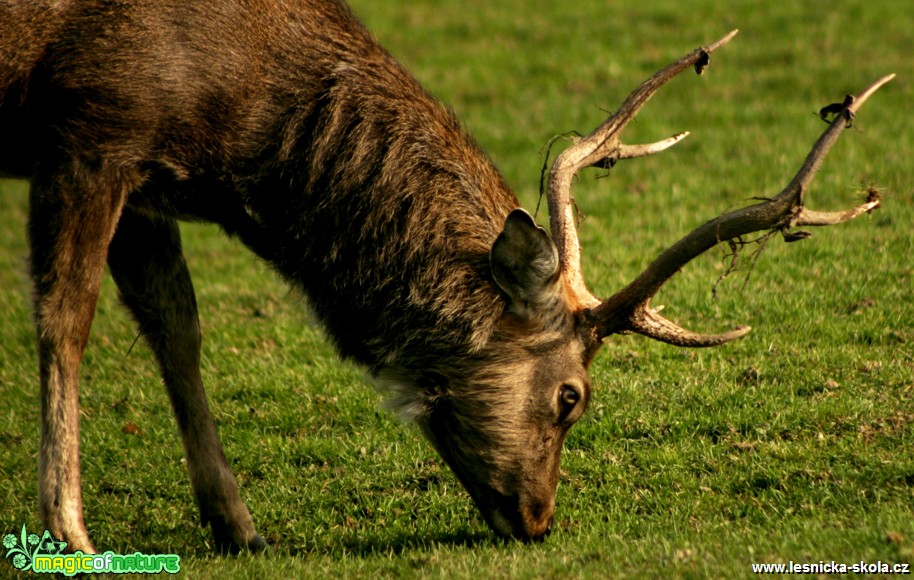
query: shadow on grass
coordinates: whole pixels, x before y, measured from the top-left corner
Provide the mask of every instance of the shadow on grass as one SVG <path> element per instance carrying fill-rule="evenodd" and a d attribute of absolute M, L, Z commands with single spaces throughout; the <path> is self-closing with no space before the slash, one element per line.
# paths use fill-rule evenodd
<path fill-rule="evenodd" d="M 252 554 L 244 552 L 235 556 L 221 554 L 211 546 L 209 542 L 200 542 L 195 549 L 185 550 L 179 555 L 185 557 L 204 559 L 223 557 L 258 558 L 284 558 L 288 557 L 306 559 L 318 556 L 338 557 L 344 554 L 358 558 L 382 555 L 393 556 L 408 556 L 412 551 L 418 554 L 440 547 L 469 548 L 504 545 L 512 541 L 500 538 L 489 532 L 481 530 L 477 532 L 464 529 L 449 532 L 445 531 L 425 534 L 418 530 L 395 532 L 386 531 L 372 532 L 367 531 L 353 532 L 349 536 L 324 542 L 298 538 L 286 538 L 269 540 L 269 551 L 265 554 Z M 175 548 L 154 543 L 143 548 L 144 553 L 171 553 Z"/>
<path fill-rule="evenodd" d="M 503 544 L 503 540 L 490 533 L 461 531 L 449 532 L 441 532 L 425 536 L 418 533 L 411 533 L 405 531 L 392 536 L 386 535 L 368 535 L 347 539 L 343 543 L 347 551 L 363 556 L 381 553 L 386 554 L 400 555 L 404 552 L 418 550 L 425 550 L 439 546 L 470 548 Z"/>
<path fill-rule="evenodd" d="M 421 552 L 438 547 L 449 547 L 472 548 L 480 546 L 490 546 L 504 544 L 503 540 L 486 531 L 474 532 L 466 530 L 446 531 L 424 534 L 419 531 L 404 530 L 400 532 L 384 532 L 376 533 L 363 531 L 338 540 L 330 544 L 292 547 L 285 549 L 281 546 L 274 548 L 274 553 L 298 557 L 306 557 L 310 555 L 336 555 L 343 553 L 359 557 L 366 557 L 376 555 L 394 555 L 398 556 L 411 552 Z"/>

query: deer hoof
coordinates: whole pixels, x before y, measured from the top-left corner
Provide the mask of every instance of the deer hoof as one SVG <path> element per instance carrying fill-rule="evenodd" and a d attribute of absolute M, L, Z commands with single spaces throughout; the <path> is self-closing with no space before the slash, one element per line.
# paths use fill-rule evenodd
<path fill-rule="evenodd" d="M 268 551 L 269 547 L 265 540 L 252 529 L 247 533 L 223 522 L 219 522 L 214 518 L 209 521 L 212 530 L 214 542 L 217 550 L 220 554 L 235 555 L 243 551 L 247 551 L 251 553 L 259 553 Z"/>

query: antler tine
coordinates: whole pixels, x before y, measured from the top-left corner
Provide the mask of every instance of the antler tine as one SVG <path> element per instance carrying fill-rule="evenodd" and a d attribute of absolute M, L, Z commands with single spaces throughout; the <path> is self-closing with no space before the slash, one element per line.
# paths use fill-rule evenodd
<path fill-rule="evenodd" d="M 797 204 L 802 204 L 802 196 L 811 181 L 820 168 L 825 157 L 830 149 L 838 139 L 843 129 L 849 126 L 861 106 L 880 88 L 895 78 L 896 74 L 889 74 L 878 79 L 855 96 L 848 95 L 830 126 L 817 141 L 806 158 L 800 169 L 791 181 L 775 199 L 783 197 L 788 198 L 795 198 Z M 796 225 L 832 225 L 828 224 L 797 223 Z"/>
<path fill-rule="evenodd" d="M 587 313 L 599 339 L 614 333 L 631 331 L 674 345 L 696 347 L 715 346 L 743 336 L 749 331 L 749 327 L 739 327 L 727 333 L 716 335 L 702 335 L 688 331 L 659 315 L 650 305 L 650 300 L 669 278 L 691 260 L 718 244 L 754 232 L 766 230 L 784 230 L 798 225 L 823 226 L 841 223 L 879 207 L 879 198 L 873 195 L 863 205 L 841 212 L 818 212 L 806 209 L 803 205 L 802 196 L 832 146 L 866 100 L 877 90 L 894 78 L 893 74 L 881 78 L 855 96 L 848 96 L 838 109 L 836 117 L 815 144 L 796 175 L 778 195 L 770 200 L 728 213 L 702 225 L 665 251 L 629 285 Z"/>
<path fill-rule="evenodd" d="M 587 289 L 580 266 L 580 247 L 575 225 L 575 217 L 571 194 L 571 185 L 575 176 L 581 169 L 591 166 L 607 167 L 622 159 L 651 155 L 667 149 L 687 136 L 688 132 L 679 133 L 669 138 L 655 143 L 642 145 L 623 145 L 620 138 L 621 132 L 659 88 L 682 71 L 693 66 L 700 75 L 708 65 L 710 53 L 729 42 L 738 31 L 734 30 L 714 43 L 697 49 L 666 67 L 640 85 L 604 123 L 588 136 L 579 139 L 555 159 L 549 175 L 548 198 L 551 231 L 559 252 L 560 262 L 564 278 L 582 305 L 586 307 L 594 307 L 601 302 Z"/>

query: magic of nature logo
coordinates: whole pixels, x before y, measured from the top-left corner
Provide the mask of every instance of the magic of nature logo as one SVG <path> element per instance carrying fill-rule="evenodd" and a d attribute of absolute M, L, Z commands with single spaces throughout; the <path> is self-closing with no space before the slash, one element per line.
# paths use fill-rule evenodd
<path fill-rule="evenodd" d="M 7 550 L 5 555 L 15 569 L 23 572 L 63 574 L 67 576 L 98 573 L 111 574 L 151 574 L 164 573 L 177 574 L 180 570 L 180 556 L 173 554 L 157 554 L 149 555 L 138 552 L 130 554 L 119 554 L 109 551 L 99 554 L 86 554 L 79 550 L 69 554 L 64 553 L 67 543 L 57 539 L 46 529 L 42 535 L 28 532 L 24 524 L 20 533 L 8 533 L 2 537 L 3 548 Z"/>

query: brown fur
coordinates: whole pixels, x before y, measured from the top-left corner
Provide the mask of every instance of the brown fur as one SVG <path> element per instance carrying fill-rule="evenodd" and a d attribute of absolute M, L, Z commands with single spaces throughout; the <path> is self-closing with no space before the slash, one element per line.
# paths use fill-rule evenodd
<path fill-rule="evenodd" d="M 32 180 L 29 232 L 42 391 L 40 506 L 49 529 L 74 549 L 93 550 L 83 523 L 79 477 L 77 376 L 106 259 L 123 299 L 155 353 L 181 429 L 191 479 L 202 516 L 223 549 L 263 548 L 224 456 L 208 409 L 199 370 L 199 329 L 192 285 L 182 255 L 176 219 L 213 221 L 238 238 L 306 294 L 341 354 L 367 366 L 392 392 L 392 406 L 416 422 L 462 481 L 495 531 L 527 539 L 542 537 L 551 527 L 561 446 L 568 428 L 585 410 L 589 394 L 586 371 L 595 344 L 578 334 L 579 305 L 569 296 L 553 262 L 555 250 L 547 236 L 522 211 L 500 175 L 455 119 L 373 40 L 344 4 L 335 0 L 226 0 L 138 0 L 24 1 L 0 3 L 0 173 Z M 562 404 L 560 394 L 569 387 L 578 394 L 578 404 Z"/>

